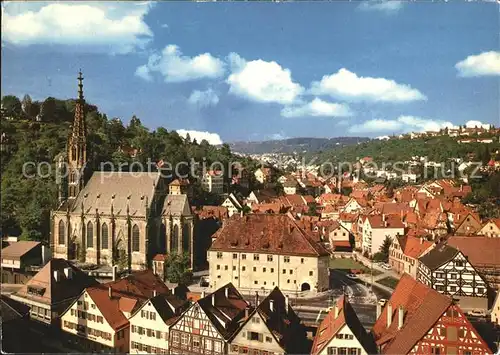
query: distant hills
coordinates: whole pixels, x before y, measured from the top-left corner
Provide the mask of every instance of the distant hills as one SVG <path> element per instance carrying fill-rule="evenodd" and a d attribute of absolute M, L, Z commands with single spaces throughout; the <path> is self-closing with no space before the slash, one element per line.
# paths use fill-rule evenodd
<path fill-rule="evenodd" d="M 232 151 L 237 153 L 250 154 L 279 153 L 288 153 L 319 152 L 336 148 L 357 144 L 363 142 L 369 141 L 370 139 L 366 137 L 347 137 L 321 138 L 299 137 L 301 138 L 292 138 L 280 140 L 273 140 L 249 142 L 238 142 L 228 143 Z"/>

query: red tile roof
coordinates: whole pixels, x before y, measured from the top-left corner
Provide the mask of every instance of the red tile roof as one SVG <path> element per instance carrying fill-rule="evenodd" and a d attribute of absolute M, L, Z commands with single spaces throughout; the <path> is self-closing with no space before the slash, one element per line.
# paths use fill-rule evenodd
<path fill-rule="evenodd" d="M 500 238 L 494 238 L 483 236 L 452 236 L 447 239 L 447 243 L 459 250 L 468 257 L 468 259 L 473 266 L 488 265 L 494 265 L 500 268 Z"/>
<path fill-rule="evenodd" d="M 8 246 L 2 249 L 2 258 L 7 259 L 14 259 L 19 260 L 22 256 L 41 244 L 40 242 L 30 241 L 20 241 L 12 243 Z"/>
<path fill-rule="evenodd" d="M 324 349 L 336 335 L 344 326 L 348 327 L 361 344 L 366 352 L 370 354 L 377 353 L 376 345 L 371 338 L 366 332 L 349 302 L 345 298 L 345 296 L 341 296 L 336 303 L 336 307 L 334 306 L 327 315 L 318 328 L 314 339 L 311 351 L 311 355 L 317 355 L 323 352 Z M 336 314 L 336 308 L 338 313 Z"/>
<path fill-rule="evenodd" d="M 380 316 L 373 327 L 372 332 L 378 345 L 383 347 L 382 353 L 386 354 L 407 354 L 423 336 L 425 336 L 452 303 L 452 299 L 439 293 L 423 284 L 416 281 L 409 274 L 404 274 L 400 280 L 390 299 L 385 306 Z M 402 306 L 404 313 L 404 321 L 402 329 L 398 329 L 398 308 Z M 387 328 L 388 310 L 390 304 L 392 308 L 391 319 L 391 325 Z"/>
<path fill-rule="evenodd" d="M 314 242 L 311 235 L 307 233 L 291 218 L 287 215 L 279 214 L 251 214 L 244 216 L 234 216 L 225 223 L 214 235 L 215 240 L 209 250 L 235 250 L 267 253 L 274 254 L 315 256 L 328 255 L 328 252 L 319 244 Z"/>
<path fill-rule="evenodd" d="M 383 215 L 369 215 L 367 217 L 370 224 L 371 228 L 404 228 L 404 225 L 401 220 L 399 216 L 389 215 L 390 216 L 385 216 L 385 221 Z"/>
<path fill-rule="evenodd" d="M 414 237 L 410 236 L 406 236 L 402 237 L 399 237 L 398 240 L 402 250 L 405 255 L 412 258 L 417 259 L 427 250 L 434 245 L 434 242 L 426 240 L 423 238 Z"/>

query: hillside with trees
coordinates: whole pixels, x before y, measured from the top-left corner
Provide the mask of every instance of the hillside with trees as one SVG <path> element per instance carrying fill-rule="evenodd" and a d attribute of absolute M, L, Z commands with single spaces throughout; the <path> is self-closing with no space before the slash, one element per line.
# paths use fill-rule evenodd
<path fill-rule="evenodd" d="M 49 219 L 50 211 L 58 206 L 58 190 L 55 178 L 55 165 L 60 153 L 65 155 L 67 139 L 73 119 L 75 104 L 75 100 L 59 100 L 51 97 L 41 102 L 35 101 L 26 96 L 21 100 L 14 96 L 3 96 L 2 104 L 1 185 L 1 210 L 0 221 L 2 234 L 19 235 L 24 239 L 48 241 L 50 229 Z M 145 167 L 149 159 L 153 162 L 151 169 L 155 170 L 155 162 L 162 160 L 175 166 L 180 161 L 190 162 L 192 157 L 196 162 L 206 162 L 208 168 L 213 161 L 221 161 L 226 168 L 233 157 L 229 146 L 214 147 L 205 140 L 198 142 L 187 137 L 183 138 L 174 130 L 163 128 L 151 130 L 144 126 L 139 118 L 133 116 L 126 126 L 119 117 L 110 119 L 95 106 L 88 103 L 85 108 L 88 140 L 88 165 L 94 170 L 100 170 L 102 162 L 112 162 L 116 170 L 120 165 L 125 171 L 135 162 L 140 162 Z M 41 167 L 39 174 L 34 168 L 27 169 L 26 173 L 35 177 L 27 178 L 23 172 L 23 166 L 27 161 Z M 204 196 L 198 183 L 193 180 L 196 195 L 205 200 L 210 199 Z M 180 173 L 186 173 L 191 169 L 189 165 L 182 167 Z M 243 166 L 249 161 L 242 161 Z"/>

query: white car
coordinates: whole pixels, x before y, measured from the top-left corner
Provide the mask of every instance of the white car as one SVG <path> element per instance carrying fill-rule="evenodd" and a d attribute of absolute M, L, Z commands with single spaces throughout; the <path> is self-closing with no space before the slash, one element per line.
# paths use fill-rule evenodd
<path fill-rule="evenodd" d="M 391 266 L 389 264 L 385 263 L 384 263 L 380 266 L 384 269 L 387 270 L 391 270 Z"/>
<path fill-rule="evenodd" d="M 358 279 L 357 275 L 350 273 L 351 274 L 347 274 L 346 277 L 350 279 L 354 280 Z"/>
<path fill-rule="evenodd" d="M 486 315 L 486 311 L 484 310 L 475 309 L 473 310 L 468 312 L 469 315 L 476 317 L 485 317 Z"/>

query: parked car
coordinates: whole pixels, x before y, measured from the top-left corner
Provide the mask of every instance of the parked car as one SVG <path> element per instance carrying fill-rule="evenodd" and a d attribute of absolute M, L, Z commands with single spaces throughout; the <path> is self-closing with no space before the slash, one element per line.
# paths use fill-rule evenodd
<path fill-rule="evenodd" d="M 384 263 L 380 266 L 384 269 L 387 270 L 391 270 L 391 266 L 389 264 L 385 263 Z"/>
<path fill-rule="evenodd" d="M 357 275 L 352 273 L 348 274 L 345 276 L 350 279 L 354 280 L 358 279 Z"/>
<path fill-rule="evenodd" d="M 475 309 L 472 310 L 467 313 L 471 316 L 478 317 L 486 317 L 487 314 L 485 310 Z"/>
<path fill-rule="evenodd" d="M 355 275 L 359 274 L 363 274 L 364 272 L 363 270 L 359 269 L 352 269 L 350 270 L 351 274 L 355 274 Z"/>

